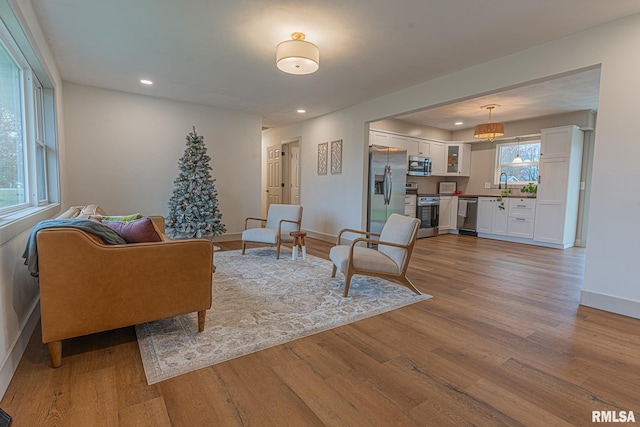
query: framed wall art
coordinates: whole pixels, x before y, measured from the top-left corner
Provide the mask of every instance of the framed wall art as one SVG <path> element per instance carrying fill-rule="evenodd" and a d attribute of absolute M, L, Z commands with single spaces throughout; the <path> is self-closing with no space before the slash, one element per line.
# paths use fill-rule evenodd
<path fill-rule="evenodd" d="M 342 173 L 342 140 L 331 141 L 331 174 L 338 174 Z"/>
<path fill-rule="evenodd" d="M 328 144 L 329 143 L 326 142 L 318 144 L 317 172 L 318 175 L 322 175 L 327 174 L 328 156 Z"/>

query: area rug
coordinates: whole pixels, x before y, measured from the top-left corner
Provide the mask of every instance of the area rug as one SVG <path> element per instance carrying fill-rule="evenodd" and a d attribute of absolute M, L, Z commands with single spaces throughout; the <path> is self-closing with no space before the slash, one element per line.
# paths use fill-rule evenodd
<path fill-rule="evenodd" d="M 343 297 L 344 276 L 338 272 L 336 278 L 331 278 L 331 262 L 308 254 L 305 260 L 292 258 L 284 249 L 279 260 L 275 260 L 275 250 L 271 248 L 249 249 L 244 257 L 239 250 L 215 252 L 216 271 L 213 277 L 213 306 L 207 313 L 205 331 L 199 334 L 197 330 L 197 314 L 193 313 L 135 326 L 148 385 L 189 372 L 373 316 L 430 298 L 429 294 L 417 295 L 405 287 L 382 279 L 357 275 L 353 277 L 348 298 Z"/>

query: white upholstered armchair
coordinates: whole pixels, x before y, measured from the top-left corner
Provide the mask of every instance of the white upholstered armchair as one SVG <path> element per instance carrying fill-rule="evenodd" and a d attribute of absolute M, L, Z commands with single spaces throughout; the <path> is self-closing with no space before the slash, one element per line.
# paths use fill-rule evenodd
<path fill-rule="evenodd" d="M 242 253 L 244 256 L 247 243 L 254 243 L 272 245 L 276 245 L 276 259 L 279 259 L 281 242 L 292 242 L 293 238 L 288 234 L 292 231 L 300 231 L 303 207 L 299 205 L 275 204 L 270 204 L 266 219 L 260 218 L 249 217 L 245 219 L 245 229 L 242 234 Z M 263 227 L 255 228 L 248 228 L 250 222 L 254 222 L 259 221 Z"/>
<path fill-rule="evenodd" d="M 337 244 L 330 251 L 330 258 L 333 263 L 332 273 L 331 277 L 335 277 L 337 269 L 345 275 L 345 281 L 344 296 L 347 297 L 352 276 L 356 274 L 374 276 L 384 278 L 406 286 L 417 294 L 421 293 L 406 276 L 406 272 L 416 239 L 420 220 L 394 213 L 387 220 L 380 234 L 350 229 L 342 229 L 338 235 Z M 343 233 L 353 233 L 367 236 L 354 239 L 350 245 L 341 244 Z M 377 250 L 359 245 L 363 243 L 378 243 Z M 378 240 L 370 239 L 372 235 L 380 238 Z"/>

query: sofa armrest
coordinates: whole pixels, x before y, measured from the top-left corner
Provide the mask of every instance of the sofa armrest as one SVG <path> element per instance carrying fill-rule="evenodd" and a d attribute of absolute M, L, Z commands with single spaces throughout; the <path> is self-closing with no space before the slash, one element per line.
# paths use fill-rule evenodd
<path fill-rule="evenodd" d="M 203 310 L 210 309 L 213 261 L 213 250 L 210 241 L 200 239 L 119 245 L 107 245 L 96 241 L 83 231 L 69 228 L 52 228 L 39 231 L 37 236 L 43 341 L 45 343 Z"/>
<path fill-rule="evenodd" d="M 165 233 L 165 218 L 162 216 L 150 216 L 148 217 L 152 219 L 153 223 L 157 230 L 163 234 Z"/>

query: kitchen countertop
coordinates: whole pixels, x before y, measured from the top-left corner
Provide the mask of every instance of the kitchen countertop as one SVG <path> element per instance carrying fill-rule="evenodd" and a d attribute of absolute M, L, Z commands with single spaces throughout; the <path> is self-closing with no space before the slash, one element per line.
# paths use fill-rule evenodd
<path fill-rule="evenodd" d="M 535 196 L 515 195 L 510 195 L 504 196 L 498 195 L 492 194 L 494 195 L 488 194 L 457 194 L 459 195 L 453 194 L 447 194 L 444 196 L 448 196 L 469 197 L 495 197 L 516 198 L 536 198 Z"/>

